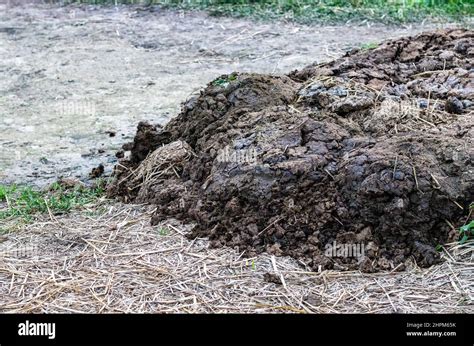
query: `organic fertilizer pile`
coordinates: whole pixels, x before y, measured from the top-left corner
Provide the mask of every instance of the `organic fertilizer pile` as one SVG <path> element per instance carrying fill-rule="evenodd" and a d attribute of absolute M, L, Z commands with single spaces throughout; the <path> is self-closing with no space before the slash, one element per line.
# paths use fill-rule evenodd
<path fill-rule="evenodd" d="M 134 142 L 124 145 L 124 157 L 116 167 L 114 181 L 109 188 L 110 193 L 127 201 L 146 202 L 156 205 L 153 223 L 172 217 L 196 224 L 191 236 L 208 236 L 212 245 L 236 247 L 248 257 L 264 251 L 277 255 L 290 255 L 314 269 L 358 269 L 369 271 L 402 268 L 409 257 L 414 258 L 420 266 L 430 266 L 438 260 L 437 245 L 457 238 L 457 228 L 466 221 L 469 205 L 474 199 L 474 69 L 474 31 L 458 29 L 426 33 L 387 42 L 376 48 L 355 50 L 330 63 L 312 65 L 284 76 L 237 73 L 222 76 L 208 85 L 200 94 L 184 103 L 182 112 L 164 127 L 140 122 Z M 360 245 L 358 256 L 339 250 L 348 245 Z"/>

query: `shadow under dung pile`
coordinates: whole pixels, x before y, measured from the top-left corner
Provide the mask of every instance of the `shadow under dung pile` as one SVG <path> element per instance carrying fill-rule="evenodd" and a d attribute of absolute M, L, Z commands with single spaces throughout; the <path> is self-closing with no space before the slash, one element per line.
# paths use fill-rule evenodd
<path fill-rule="evenodd" d="M 164 127 L 140 123 L 134 141 L 123 146 L 129 155 L 116 166 L 114 181 L 109 187 L 109 193 L 126 201 L 149 202 L 158 207 L 152 223 L 172 217 L 196 224 L 191 236 L 206 236 L 213 246 L 232 246 L 249 256 L 265 251 L 277 255 L 289 255 L 316 269 L 360 269 L 368 272 L 383 269 L 402 268 L 406 259 L 412 256 L 420 266 L 430 266 L 439 259 L 435 246 L 457 238 L 456 227 L 464 223 L 470 202 L 474 200 L 474 103 L 474 31 L 456 30 L 431 32 L 387 42 L 374 49 L 353 51 L 332 62 L 310 66 L 283 76 L 240 73 L 222 76 L 208 85 L 199 96 L 185 102 L 181 113 Z M 363 245 L 361 257 L 327 250 L 348 244 Z"/>

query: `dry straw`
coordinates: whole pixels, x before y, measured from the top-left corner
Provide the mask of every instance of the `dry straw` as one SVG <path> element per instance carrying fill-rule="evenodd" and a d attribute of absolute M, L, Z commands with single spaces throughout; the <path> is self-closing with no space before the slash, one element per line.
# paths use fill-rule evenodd
<path fill-rule="evenodd" d="M 209 249 L 207 239 L 188 240 L 184 235 L 190 228 L 171 221 L 159 226 L 150 226 L 151 207 L 104 203 L 68 215 L 43 217 L 32 224 L 23 225 L 0 239 L 0 312 L 69 313 L 251 313 L 263 312 L 294 313 L 370 313 L 473 312 L 474 262 L 473 243 L 461 245 L 452 244 L 443 251 L 444 262 L 428 269 L 421 269 L 413 265 L 403 272 L 389 272 L 373 274 L 331 271 L 311 272 L 296 260 L 263 254 L 253 258 L 247 258 L 231 248 Z M 270 276 L 278 280 L 266 280 Z"/>

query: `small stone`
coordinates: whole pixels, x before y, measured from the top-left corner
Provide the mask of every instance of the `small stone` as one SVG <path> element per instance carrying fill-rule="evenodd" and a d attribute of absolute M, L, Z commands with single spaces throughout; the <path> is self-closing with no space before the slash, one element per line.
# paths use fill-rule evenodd
<path fill-rule="evenodd" d="M 458 114 L 460 114 L 464 108 L 462 103 L 460 100 L 453 96 L 449 96 L 445 103 L 445 111 L 449 113 Z"/>
<path fill-rule="evenodd" d="M 368 108 L 372 105 L 374 101 L 372 97 L 364 96 L 349 96 L 342 100 L 333 104 L 332 106 L 333 110 L 340 115 L 362 110 Z"/>
<path fill-rule="evenodd" d="M 404 176 L 405 176 L 403 172 L 397 171 L 395 171 L 393 175 L 393 178 L 396 180 L 400 180 L 400 181 L 404 180 Z"/>
<path fill-rule="evenodd" d="M 263 280 L 266 282 L 277 284 L 281 285 L 282 283 L 281 279 L 278 275 L 271 273 L 265 273 L 263 277 Z"/>
<path fill-rule="evenodd" d="M 446 51 L 446 50 L 442 52 L 439 56 L 440 59 L 449 60 L 451 60 L 454 56 L 454 52 L 450 51 Z"/>
<path fill-rule="evenodd" d="M 428 101 L 425 99 L 419 99 L 418 102 L 419 108 L 424 109 L 426 109 L 428 106 Z"/>

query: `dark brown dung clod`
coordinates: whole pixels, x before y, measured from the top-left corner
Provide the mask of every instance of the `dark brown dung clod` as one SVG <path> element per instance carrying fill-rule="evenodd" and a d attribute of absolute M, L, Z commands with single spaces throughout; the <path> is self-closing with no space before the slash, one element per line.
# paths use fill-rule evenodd
<path fill-rule="evenodd" d="M 129 152 L 115 169 L 115 180 L 109 187 L 109 193 L 127 201 L 148 202 L 157 206 L 153 224 L 172 216 L 196 224 L 190 236 L 208 236 L 212 245 L 235 247 L 249 256 L 265 251 L 275 255 L 288 255 L 298 259 L 316 270 L 329 268 L 371 271 L 402 268 L 407 258 L 414 258 L 420 266 L 428 266 L 440 260 L 435 246 L 456 238 L 456 229 L 465 219 L 469 204 L 474 198 L 474 156 L 473 79 L 474 31 L 459 29 L 424 33 L 417 36 L 388 41 L 373 50 L 355 51 L 329 63 L 313 65 L 285 76 L 238 73 L 221 76 L 204 89 L 200 96 L 185 103 L 182 112 L 163 128 L 140 122 L 134 142 L 123 146 Z"/>
<path fill-rule="evenodd" d="M 89 175 L 91 179 L 92 178 L 97 178 L 103 175 L 104 171 L 104 167 L 101 163 L 100 165 L 92 169 Z"/>

